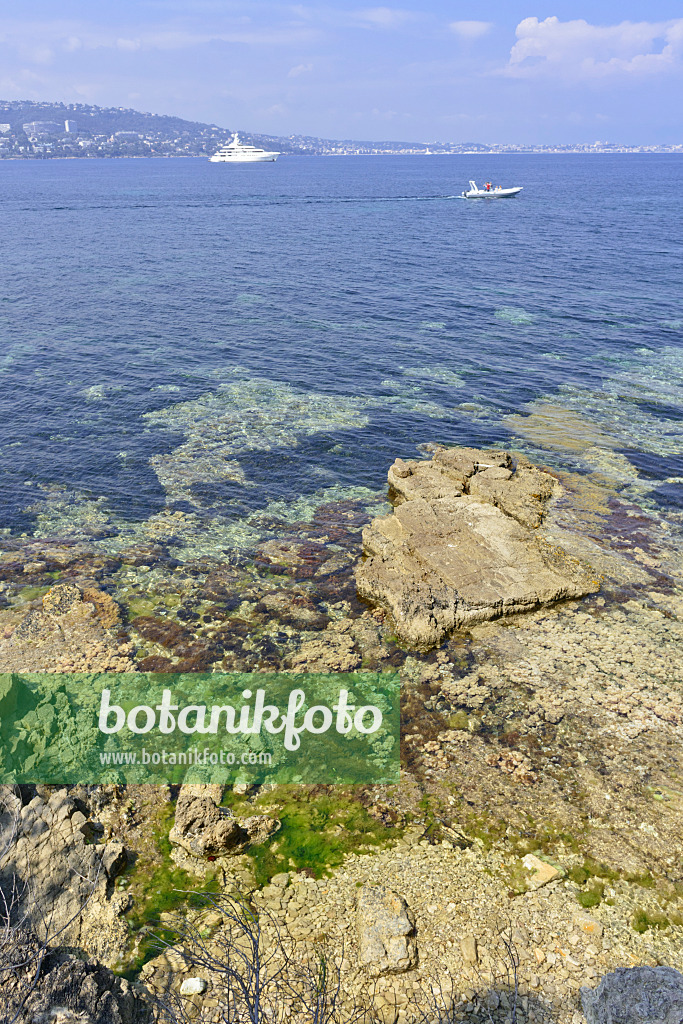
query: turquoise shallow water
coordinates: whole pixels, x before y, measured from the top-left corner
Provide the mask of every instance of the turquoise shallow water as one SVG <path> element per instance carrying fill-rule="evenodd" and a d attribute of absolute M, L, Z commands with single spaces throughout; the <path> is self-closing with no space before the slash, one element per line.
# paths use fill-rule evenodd
<path fill-rule="evenodd" d="M 604 474 L 636 501 L 676 520 L 683 509 L 683 309 L 680 236 L 683 208 L 683 160 L 674 156 L 575 156 L 283 159 L 272 165 L 232 168 L 200 160 L 4 162 L 0 164 L 2 287 L 0 296 L 1 524 L 6 531 L 64 536 L 84 522 L 133 528 L 165 508 L 191 513 L 210 525 L 201 550 L 247 548 L 259 538 L 258 516 L 265 511 L 294 521 L 325 501 L 352 496 L 374 503 L 395 455 L 414 457 L 423 443 L 512 444 L 559 466 Z M 519 200 L 473 204 L 453 198 L 471 178 L 525 186 Z"/>

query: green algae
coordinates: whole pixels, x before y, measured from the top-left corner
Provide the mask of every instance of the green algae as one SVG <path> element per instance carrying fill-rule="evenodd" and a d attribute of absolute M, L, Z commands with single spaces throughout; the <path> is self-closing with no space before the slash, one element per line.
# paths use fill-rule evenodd
<path fill-rule="evenodd" d="M 671 921 L 661 912 L 651 910 L 647 911 L 643 908 L 639 908 L 635 911 L 631 921 L 631 926 L 633 930 L 640 934 L 644 934 L 649 930 L 663 930 L 671 926 Z"/>
<path fill-rule="evenodd" d="M 599 892 L 590 890 L 588 891 L 578 893 L 576 897 L 578 904 L 584 909 L 590 909 L 599 905 L 602 898 Z"/>
<path fill-rule="evenodd" d="M 257 885 L 266 884 L 273 875 L 285 871 L 303 871 L 312 877 L 321 878 L 330 875 L 333 869 L 341 865 L 350 853 L 386 847 L 398 841 L 403 833 L 394 823 L 387 825 L 373 817 L 349 790 L 334 793 L 320 792 L 318 787 L 312 788 L 287 786 L 279 788 L 276 794 L 266 794 L 253 803 L 245 803 L 230 792 L 223 801 L 238 814 L 266 813 L 279 819 L 282 827 L 267 843 L 249 848 L 248 855 Z"/>
<path fill-rule="evenodd" d="M 626 873 L 625 878 L 629 883 L 637 885 L 642 888 L 651 889 L 656 888 L 657 884 L 650 872 L 646 872 L 642 873 Z"/>
<path fill-rule="evenodd" d="M 128 618 L 132 620 L 138 617 L 152 615 L 159 602 L 155 597 L 136 597 L 127 601 Z"/>
<path fill-rule="evenodd" d="M 173 942 L 175 934 L 161 925 L 161 915 L 170 912 L 203 907 L 202 893 L 216 893 L 221 890 L 217 880 L 210 872 L 201 882 L 201 894 L 197 890 L 197 879 L 171 861 L 172 848 L 168 834 L 173 823 L 174 809 L 172 804 L 167 804 L 157 813 L 153 828 L 153 848 L 151 852 L 138 855 L 119 878 L 118 885 L 131 896 L 131 906 L 126 915 L 131 941 L 130 953 L 118 967 L 117 973 L 131 979 L 135 978 L 145 963 L 159 954 L 161 950 L 160 938 L 167 942 Z M 133 946 L 134 940 L 144 928 L 143 937 Z M 146 933 L 150 926 L 154 929 L 154 933 Z"/>
<path fill-rule="evenodd" d="M 15 606 L 25 604 L 41 599 L 49 590 L 51 586 L 28 586 L 21 588 L 12 602 Z"/>
<path fill-rule="evenodd" d="M 451 729 L 460 730 L 467 730 L 469 725 L 469 719 L 467 713 L 462 709 L 449 717 L 447 726 Z"/>

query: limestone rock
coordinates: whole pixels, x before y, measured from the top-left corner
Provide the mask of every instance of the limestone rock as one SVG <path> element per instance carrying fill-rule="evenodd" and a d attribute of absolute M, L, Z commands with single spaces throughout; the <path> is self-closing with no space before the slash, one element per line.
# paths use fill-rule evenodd
<path fill-rule="evenodd" d="M 127 981 L 117 977 L 108 969 L 99 964 L 86 963 L 76 956 L 61 952 L 48 953 L 43 961 L 37 981 L 35 973 L 41 946 L 31 934 L 22 937 L 21 943 L 11 951 L 16 967 L 10 972 L 4 972 L 0 984 L 0 1004 L 7 1015 L 2 1018 L 20 1024 L 97 1024 L 148 1024 L 152 1008 L 143 1002 L 138 994 Z"/>
<path fill-rule="evenodd" d="M 548 502 L 560 487 L 551 476 L 528 465 L 513 466 L 512 458 L 507 452 L 458 449 L 440 449 L 429 462 L 402 462 L 389 470 L 390 495 L 396 504 L 392 515 L 376 518 L 363 532 L 365 559 L 355 572 L 359 596 L 386 609 L 393 618 L 397 633 L 407 642 L 421 648 L 435 645 L 452 629 L 597 591 L 600 583 L 588 568 L 542 538 L 537 529 Z"/>
<path fill-rule="evenodd" d="M 357 922 L 360 962 L 376 975 L 403 972 L 415 965 L 417 958 L 417 950 L 414 932 L 415 922 L 405 900 L 396 892 L 381 886 L 366 886 L 359 891 L 357 906 Z"/>
<path fill-rule="evenodd" d="M 11 634 L 0 639 L 0 672 L 52 671 L 65 672 L 92 671 L 130 671 L 135 667 L 130 657 L 132 648 L 128 642 L 122 642 L 113 631 L 120 619 L 120 610 L 110 595 L 92 586 L 82 589 L 73 582 L 56 583 L 42 598 L 42 608 L 32 608 L 16 626 Z"/>
<path fill-rule="evenodd" d="M 354 636 L 349 633 L 340 632 L 340 622 L 334 622 L 317 638 L 303 643 L 299 651 L 294 654 L 290 660 L 290 665 L 293 671 L 321 672 L 350 672 L 360 666 L 362 658 Z"/>
<path fill-rule="evenodd" d="M 102 865 L 107 875 L 110 880 L 114 878 L 125 869 L 128 861 L 126 850 L 121 842 L 110 842 L 104 846 L 101 859 Z M 82 825 L 80 821 L 76 824 L 82 829 Z M 71 820 L 74 824 L 74 815 Z"/>
<path fill-rule="evenodd" d="M 88 954 L 107 964 L 113 964 L 119 959 L 128 942 L 128 928 L 121 915 L 127 904 L 127 896 L 113 891 L 111 883 L 126 864 L 126 852 L 120 843 L 88 844 L 85 837 L 88 821 L 75 800 L 65 789 L 54 791 L 45 799 L 38 794 L 25 805 L 10 786 L 1 786 L 0 791 L 0 849 L 7 849 L 1 865 L 2 878 L 29 879 L 29 885 L 20 891 L 20 911 L 29 926 L 42 935 L 45 928 L 45 908 L 49 906 L 49 930 L 62 944 L 83 949 Z"/>
<path fill-rule="evenodd" d="M 181 786 L 176 806 L 175 823 L 169 834 L 170 842 L 181 847 L 193 857 L 200 858 L 241 853 L 248 845 L 264 843 L 280 826 L 280 822 L 265 815 L 258 815 L 239 821 L 228 808 L 220 807 L 223 786 L 217 785 L 188 785 Z"/>
<path fill-rule="evenodd" d="M 200 977 L 191 977 L 183 980 L 180 989 L 180 995 L 185 996 L 200 995 L 207 991 L 208 985 L 207 981 Z"/>
<path fill-rule="evenodd" d="M 683 1019 L 683 975 L 667 966 L 650 967 L 642 966 L 631 968 L 620 968 L 602 978 L 600 984 L 592 990 L 584 986 L 580 990 L 582 1006 L 588 1024 L 680 1024 Z"/>
<path fill-rule="evenodd" d="M 62 615 L 67 613 L 80 603 L 82 599 L 81 589 L 75 584 L 71 583 L 60 583 L 52 587 L 44 596 L 42 600 L 42 604 L 45 611 L 54 615 Z"/>
<path fill-rule="evenodd" d="M 544 861 L 532 854 L 528 854 L 523 858 L 522 863 L 525 869 L 530 872 L 529 885 L 530 889 L 538 889 L 561 876 L 561 872 L 548 862 Z"/>
<path fill-rule="evenodd" d="M 466 963 L 473 964 L 478 961 L 478 947 L 476 938 L 472 935 L 466 935 L 461 940 L 460 945 L 463 957 Z"/>
<path fill-rule="evenodd" d="M 597 940 L 601 940 L 603 933 L 603 924 L 588 914 L 576 914 L 573 918 L 573 924 L 585 934 L 593 937 Z"/>
<path fill-rule="evenodd" d="M 540 526 L 548 502 L 559 489 L 558 483 L 550 474 L 540 471 L 534 467 L 518 467 L 513 475 L 509 470 L 491 469 L 476 473 L 469 481 L 468 493 L 494 505 L 523 525 L 534 529 Z"/>
<path fill-rule="evenodd" d="M 428 498 L 450 497 L 467 492 L 469 480 L 477 473 L 501 472 L 513 476 L 509 468 L 512 460 L 508 452 L 501 451 L 480 451 L 474 448 L 438 448 L 431 461 L 407 461 L 398 458 L 388 471 L 388 481 L 393 493 L 394 505 L 417 497 Z"/>

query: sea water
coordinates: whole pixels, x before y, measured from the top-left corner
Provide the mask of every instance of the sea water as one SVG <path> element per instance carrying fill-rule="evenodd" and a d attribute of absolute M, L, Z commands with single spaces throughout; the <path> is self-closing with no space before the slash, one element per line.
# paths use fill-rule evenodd
<path fill-rule="evenodd" d="M 262 538 L 264 517 L 299 522 L 323 503 L 353 497 L 376 510 L 394 457 L 417 458 L 429 443 L 511 446 L 555 467 L 600 474 L 633 501 L 680 523 L 683 510 L 683 309 L 680 226 L 683 219 L 683 160 L 680 156 L 623 154 L 325 158 L 283 157 L 275 164 L 231 167 L 198 159 L 7 161 L 0 163 L 2 289 L 0 294 L 1 526 L 6 534 L 66 537 L 100 524 L 104 546 L 139 536 L 160 511 L 181 512 L 195 523 L 194 554 L 223 556 L 233 548 L 248 551 Z M 469 179 L 525 188 L 514 200 L 472 202 L 456 198 Z"/>

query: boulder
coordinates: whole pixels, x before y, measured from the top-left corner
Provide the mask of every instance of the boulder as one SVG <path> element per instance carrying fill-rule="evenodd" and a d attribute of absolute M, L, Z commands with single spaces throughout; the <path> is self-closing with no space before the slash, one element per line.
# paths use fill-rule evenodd
<path fill-rule="evenodd" d="M 544 539 L 539 529 L 546 507 L 560 489 L 553 477 L 527 464 L 514 463 L 510 453 L 469 449 L 440 449 L 430 461 L 396 463 L 389 471 L 390 494 L 395 506 L 392 514 L 374 519 L 363 532 L 364 560 L 356 570 L 358 596 L 389 611 L 399 636 L 412 646 L 426 648 L 440 643 L 449 630 L 598 591 L 600 583 L 593 571 Z"/>
<path fill-rule="evenodd" d="M 184 979 L 180 988 L 180 994 L 183 996 L 187 996 L 200 995 L 207 991 L 208 985 L 207 981 L 200 977 L 197 976 Z"/>
<path fill-rule="evenodd" d="M 223 789 L 220 785 L 187 784 L 182 786 L 177 800 L 174 826 L 169 833 L 170 842 L 184 849 L 193 858 L 203 858 L 240 853 L 250 845 L 263 843 L 280 828 L 280 822 L 265 815 L 256 815 L 239 822 L 231 810 L 220 806 Z"/>
<path fill-rule="evenodd" d="M 602 978 L 596 989 L 590 989 L 584 986 L 580 991 L 582 1007 L 588 1024 L 681 1024 L 683 1020 L 683 975 L 670 967 L 662 966 L 654 967 L 641 966 L 632 968 L 620 968 Z"/>
<path fill-rule="evenodd" d="M 73 610 L 83 599 L 81 589 L 74 583 L 65 582 L 57 584 L 50 589 L 44 596 L 42 600 L 43 609 L 48 613 L 56 616 L 63 615 Z"/>
<path fill-rule="evenodd" d="M 0 639 L 0 671 L 21 673 L 32 672 L 130 671 L 135 668 L 130 656 L 133 648 L 128 641 L 122 641 L 114 631 L 120 620 L 120 610 L 110 595 L 91 585 L 83 589 L 72 581 L 54 584 L 42 597 L 42 608 L 31 608 L 10 634 Z"/>
<path fill-rule="evenodd" d="M 360 962 L 374 975 L 403 972 L 409 970 L 417 961 L 417 953 L 414 918 L 403 897 L 386 887 L 365 885 L 359 892 L 357 906 L 357 926 Z"/>
<path fill-rule="evenodd" d="M 542 887 L 552 881 L 554 881 L 561 877 L 561 871 L 556 868 L 551 864 L 543 860 L 532 854 L 527 854 L 522 860 L 523 867 L 530 873 L 528 881 L 529 888 L 534 890 Z"/>
<path fill-rule="evenodd" d="M 40 973 L 36 981 L 36 968 L 42 953 L 42 946 L 31 933 L 22 933 L 11 952 L 15 968 L 0 979 L 0 1014 L 3 1020 L 14 1021 L 18 1024 L 63 1024 L 74 1022 L 82 1024 L 148 1024 L 151 1018 L 151 1006 L 143 1001 L 138 993 L 127 981 L 116 976 L 108 968 L 96 963 L 87 963 L 78 957 L 64 952 L 48 952 L 42 962 Z"/>
<path fill-rule="evenodd" d="M 122 916 L 128 906 L 128 894 L 119 891 L 111 884 L 127 864 L 126 851 L 120 842 L 90 844 L 86 838 L 93 825 L 81 810 L 79 803 L 64 789 L 35 796 L 26 804 L 10 785 L 0 788 L 0 850 L 4 851 L 0 866 L 0 890 L 9 899 L 13 891 L 17 910 L 29 927 L 43 938 L 46 928 L 49 941 L 80 949 L 104 963 L 113 964 L 119 960 L 128 943 L 128 927 Z"/>
<path fill-rule="evenodd" d="M 499 508 L 505 513 L 525 526 L 535 529 L 541 525 L 548 502 L 559 490 L 559 484 L 552 476 L 533 467 L 518 466 L 513 474 L 510 470 L 491 468 L 478 472 L 471 477 L 468 483 L 468 493 Z"/>

